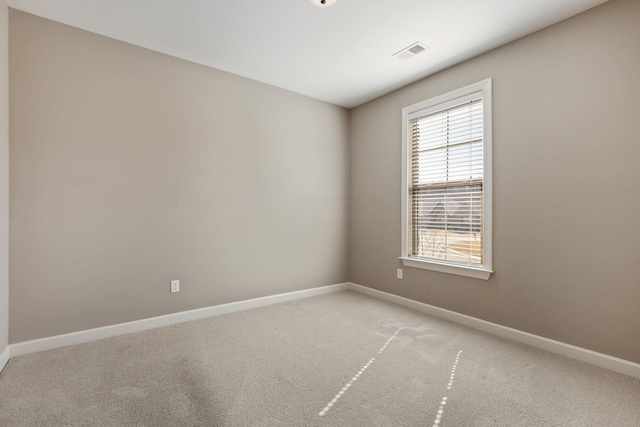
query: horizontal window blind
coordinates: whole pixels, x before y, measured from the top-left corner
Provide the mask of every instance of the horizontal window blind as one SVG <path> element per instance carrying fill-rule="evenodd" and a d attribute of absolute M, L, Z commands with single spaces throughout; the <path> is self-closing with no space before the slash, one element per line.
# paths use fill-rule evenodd
<path fill-rule="evenodd" d="M 410 208 L 409 256 L 471 265 L 482 265 L 483 243 L 483 112 L 482 97 L 477 97 L 447 108 L 415 117 L 409 120 L 410 170 L 409 202 Z"/>

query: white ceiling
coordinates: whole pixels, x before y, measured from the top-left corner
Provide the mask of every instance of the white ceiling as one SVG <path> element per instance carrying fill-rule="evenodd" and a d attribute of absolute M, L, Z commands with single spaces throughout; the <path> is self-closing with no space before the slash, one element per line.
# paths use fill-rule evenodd
<path fill-rule="evenodd" d="M 351 108 L 460 62 L 567 18 L 602 3 L 607 0 L 339 0 L 331 7 L 319 8 L 305 0 L 6 0 L 10 7 L 136 45 L 263 82 L 338 105 Z M 431 49 L 405 61 L 394 58 L 392 54 L 419 40 Z"/>

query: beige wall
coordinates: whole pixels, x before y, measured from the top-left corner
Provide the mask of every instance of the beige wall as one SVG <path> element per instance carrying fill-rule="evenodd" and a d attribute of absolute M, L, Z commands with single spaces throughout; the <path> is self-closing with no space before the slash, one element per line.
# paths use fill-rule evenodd
<path fill-rule="evenodd" d="M 10 14 L 11 176 L 10 342 L 17 342 L 218 304 L 348 281 L 348 111 L 267 85 L 194 64 L 12 10 Z M 170 279 L 181 279 L 181 293 L 169 294 Z"/>
<path fill-rule="evenodd" d="M 640 363 L 640 2 L 636 0 L 615 0 L 352 110 L 351 138 L 352 148 L 351 281 L 486 320 Z M 488 282 L 404 267 L 404 280 L 395 279 L 400 252 L 401 108 L 489 77 L 493 77 L 494 274 Z"/>
<path fill-rule="evenodd" d="M 8 227 L 9 211 L 8 207 L 9 199 L 9 132 L 8 65 L 8 8 L 4 1 L 0 1 L 0 355 L 8 346 L 8 314 L 9 306 L 8 301 L 9 297 L 8 282 Z"/>

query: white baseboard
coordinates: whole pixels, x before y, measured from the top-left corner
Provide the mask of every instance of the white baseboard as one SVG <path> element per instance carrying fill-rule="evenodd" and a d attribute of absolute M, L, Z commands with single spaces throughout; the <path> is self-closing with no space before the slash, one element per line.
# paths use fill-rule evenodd
<path fill-rule="evenodd" d="M 8 345 L 0 354 L 0 372 L 2 372 L 2 371 L 8 362 L 10 357 L 10 348 Z"/>
<path fill-rule="evenodd" d="M 150 318 L 55 336 L 12 344 L 2 355 L 3 357 L 7 353 L 6 358 L 12 357 L 89 342 L 121 335 L 148 330 L 194 320 L 271 305 L 283 302 L 305 298 L 349 289 L 350 283 L 339 284 L 286 293 L 197 309 Z"/>
<path fill-rule="evenodd" d="M 345 290 L 351 290 L 400 305 L 438 317 L 522 343 L 640 379 L 640 364 L 546 338 L 427 304 L 352 283 L 338 284 L 225 304 L 198 309 L 76 332 L 18 343 L 9 345 L 0 355 L 0 372 L 11 356 L 12 357 L 133 333 L 199 319 L 211 317 L 324 294 Z"/>
<path fill-rule="evenodd" d="M 491 333 L 498 336 L 581 361 L 616 372 L 640 379 L 640 364 L 593 351 L 518 330 L 434 306 L 356 284 L 350 282 L 349 289 L 380 299 L 395 303 L 436 317 L 443 318 L 476 329 Z"/>

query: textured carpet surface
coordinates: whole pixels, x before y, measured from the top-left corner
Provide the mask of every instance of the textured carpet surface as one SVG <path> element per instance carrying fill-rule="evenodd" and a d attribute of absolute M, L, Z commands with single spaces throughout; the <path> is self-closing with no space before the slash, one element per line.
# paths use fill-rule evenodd
<path fill-rule="evenodd" d="M 640 426 L 640 380 L 612 372 L 506 340 L 363 295 L 346 291 L 185 323 L 174 326 L 13 358 L 0 376 L 0 426 L 453 426 Z"/>

